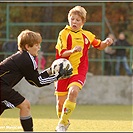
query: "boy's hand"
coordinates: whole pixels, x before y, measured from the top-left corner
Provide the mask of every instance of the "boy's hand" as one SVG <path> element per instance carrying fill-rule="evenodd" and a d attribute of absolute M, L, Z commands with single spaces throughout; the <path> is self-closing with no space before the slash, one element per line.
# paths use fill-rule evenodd
<path fill-rule="evenodd" d="M 82 48 L 81 46 L 76 46 L 72 49 L 72 53 L 79 52 L 83 49 Z"/>
<path fill-rule="evenodd" d="M 113 42 L 114 41 L 110 38 L 106 38 L 105 41 L 105 43 L 108 45 L 106 46 L 110 46 Z"/>

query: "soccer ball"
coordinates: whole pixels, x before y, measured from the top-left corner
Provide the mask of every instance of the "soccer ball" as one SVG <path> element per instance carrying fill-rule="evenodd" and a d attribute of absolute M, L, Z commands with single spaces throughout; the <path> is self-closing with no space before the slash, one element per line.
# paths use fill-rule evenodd
<path fill-rule="evenodd" d="M 60 68 L 60 64 L 63 63 L 63 69 L 65 69 L 70 70 L 72 67 L 71 63 L 69 62 L 70 61 L 64 58 L 59 58 L 61 59 L 57 59 L 52 63 L 51 67 L 52 71 L 52 74 L 56 74 L 59 73 Z"/>

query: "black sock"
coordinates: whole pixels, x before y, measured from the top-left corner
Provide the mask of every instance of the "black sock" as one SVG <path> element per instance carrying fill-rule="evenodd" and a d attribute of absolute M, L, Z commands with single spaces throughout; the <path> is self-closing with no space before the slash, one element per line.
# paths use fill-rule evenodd
<path fill-rule="evenodd" d="M 0 105 L 0 115 L 3 113 L 5 109 L 3 107 L 1 103 Z"/>
<path fill-rule="evenodd" d="M 27 116 L 29 117 L 22 117 L 20 118 L 21 124 L 23 128 L 24 131 L 33 131 L 33 121 L 31 116 Z"/>

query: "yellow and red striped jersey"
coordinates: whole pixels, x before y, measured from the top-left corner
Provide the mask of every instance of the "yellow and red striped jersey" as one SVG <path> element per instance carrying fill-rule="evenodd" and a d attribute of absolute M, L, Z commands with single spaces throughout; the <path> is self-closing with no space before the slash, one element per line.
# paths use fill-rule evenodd
<path fill-rule="evenodd" d="M 67 50 L 73 49 L 76 46 L 80 46 L 82 47 L 82 51 L 80 52 L 76 52 L 72 54 L 68 57 L 66 57 L 71 63 L 73 67 L 73 75 L 77 74 L 81 74 L 86 75 L 86 74 L 88 70 L 88 49 L 89 49 L 91 45 L 95 48 L 98 48 L 100 46 L 101 40 L 95 38 L 95 35 L 90 32 L 86 30 L 81 29 L 77 31 L 72 31 L 71 27 L 67 25 L 64 29 L 60 31 L 57 42 L 56 47 L 56 59 L 61 58 L 62 53 Z"/>

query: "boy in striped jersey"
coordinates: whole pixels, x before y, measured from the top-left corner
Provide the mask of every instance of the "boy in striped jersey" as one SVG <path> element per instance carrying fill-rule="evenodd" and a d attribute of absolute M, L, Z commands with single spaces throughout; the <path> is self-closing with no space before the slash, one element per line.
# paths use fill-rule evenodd
<path fill-rule="evenodd" d="M 107 38 L 103 41 L 100 40 L 95 38 L 95 35 L 88 31 L 82 29 L 83 26 L 86 21 L 86 11 L 83 7 L 79 6 L 76 6 L 70 10 L 68 14 L 68 19 L 69 25 L 67 25 L 64 29 L 60 31 L 57 42 L 56 49 L 56 58 L 65 58 L 69 60 L 73 67 L 73 73 L 70 77 L 70 78 L 58 80 L 55 85 L 56 89 L 55 90 L 56 99 L 57 103 L 56 108 L 57 106 L 57 114 L 59 118 L 60 118 L 57 126 L 56 129 L 57 132 L 61 132 L 66 131 L 70 123 L 69 119 L 76 106 L 76 100 L 79 92 L 82 88 L 84 84 L 86 79 L 86 75 L 88 71 L 88 50 L 91 46 L 99 50 L 102 50 L 113 43 L 113 41 L 111 38 Z"/>
<path fill-rule="evenodd" d="M 20 120 L 24 131 L 33 131 L 33 124 L 32 117 L 30 113 L 30 102 L 20 94 L 13 89 L 12 88 L 24 77 L 29 83 L 38 87 L 42 87 L 43 86 L 48 85 L 59 79 L 61 76 L 61 78 L 71 74 L 71 71 L 69 71 L 62 69 L 62 65 L 61 63 L 60 71 L 58 75 L 52 75 L 51 72 L 51 67 L 47 68 L 47 69 L 40 73 L 38 71 L 36 62 L 34 58 L 34 57 L 38 55 L 38 51 L 40 50 L 40 43 L 42 42 L 42 38 L 40 34 L 39 33 L 28 30 L 24 30 L 19 34 L 18 39 L 18 45 L 19 51 L 6 59 L 0 63 L 0 115 L 5 111 L 3 110 L 8 109 L 15 108 L 16 107 L 20 109 Z M 63 74 L 65 73 L 66 75 Z"/>

